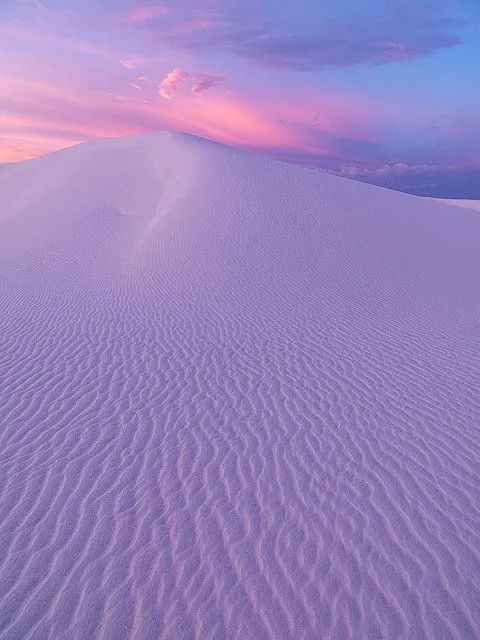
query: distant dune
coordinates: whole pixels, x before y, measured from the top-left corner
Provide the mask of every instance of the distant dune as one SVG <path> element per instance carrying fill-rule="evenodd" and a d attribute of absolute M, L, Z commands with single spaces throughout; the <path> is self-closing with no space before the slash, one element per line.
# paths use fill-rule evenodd
<path fill-rule="evenodd" d="M 32 161 L 0 167 L 0 638 L 11 640 L 276 640 L 479 639 L 480 459 L 480 217 L 467 210 L 272 161 L 183 134 L 158 134 L 88 143 Z"/>
<path fill-rule="evenodd" d="M 480 200 L 456 199 L 438 199 L 439 201 L 456 206 L 475 210 L 480 212 Z"/>

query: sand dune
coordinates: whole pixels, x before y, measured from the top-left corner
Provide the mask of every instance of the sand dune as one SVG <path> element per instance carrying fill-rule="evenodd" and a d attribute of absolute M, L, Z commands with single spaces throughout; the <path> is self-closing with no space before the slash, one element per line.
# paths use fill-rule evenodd
<path fill-rule="evenodd" d="M 11 640 L 167 640 L 479 639 L 480 424 L 480 216 L 470 211 L 271 161 L 189 136 L 163 133 L 90 143 L 32 161 L 0 167 L 0 638 Z"/>
<path fill-rule="evenodd" d="M 439 201 L 452 205 L 456 206 L 475 210 L 480 212 L 480 200 L 456 199 L 438 199 Z"/>

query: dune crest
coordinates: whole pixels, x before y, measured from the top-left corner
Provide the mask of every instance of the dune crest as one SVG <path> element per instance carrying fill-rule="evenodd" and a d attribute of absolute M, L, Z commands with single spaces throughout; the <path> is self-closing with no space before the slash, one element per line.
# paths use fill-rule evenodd
<path fill-rule="evenodd" d="M 479 617 L 480 320 L 480 217 L 474 212 L 275 162 L 183 134 L 159 133 L 130 138 L 93 142 L 32 161 L 0 167 L 0 624 L 1 640 L 167 640 L 472 639 L 480 637 Z"/>

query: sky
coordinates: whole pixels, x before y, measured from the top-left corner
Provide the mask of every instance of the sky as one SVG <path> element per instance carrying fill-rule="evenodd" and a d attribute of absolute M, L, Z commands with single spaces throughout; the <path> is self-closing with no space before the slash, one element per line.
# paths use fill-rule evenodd
<path fill-rule="evenodd" d="M 87 140 L 167 129 L 193 133 L 278 159 L 422 195 L 480 199 L 480 2 L 476 0 L 181 0 L 0 0 L 0 163 L 31 158 Z"/>

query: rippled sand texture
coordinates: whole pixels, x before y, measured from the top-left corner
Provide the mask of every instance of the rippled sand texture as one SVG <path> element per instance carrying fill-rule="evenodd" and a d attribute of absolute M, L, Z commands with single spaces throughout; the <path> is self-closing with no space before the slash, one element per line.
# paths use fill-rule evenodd
<path fill-rule="evenodd" d="M 479 616 L 480 218 L 475 212 L 273 162 L 188 136 L 162 133 L 126 139 L 90 143 L 34 161 L 0 167 L 1 308 L 0 315 L 0 638 L 7 640 L 172 640 L 479 639 Z"/>

